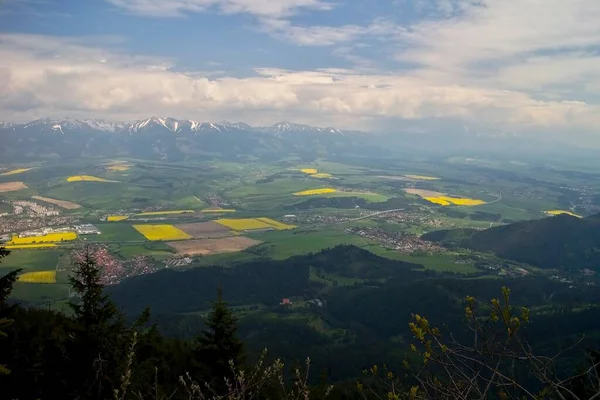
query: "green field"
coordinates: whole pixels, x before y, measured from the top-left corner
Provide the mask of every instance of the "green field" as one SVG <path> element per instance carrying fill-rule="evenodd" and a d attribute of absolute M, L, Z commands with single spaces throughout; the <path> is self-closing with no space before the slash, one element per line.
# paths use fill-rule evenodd
<path fill-rule="evenodd" d="M 195 257 L 189 267 L 233 264 L 265 257 L 279 260 L 345 244 L 355 245 L 385 257 L 424 265 L 429 270 L 470 274 L 478 272 L 472 265 L 455 263 L 450 255 L 415 256 L 384 249 L 384 244 L 346 232 L 348 228 L 379 229 L 384 232 L 413 234 L 417 235 L 439 229 L 452 228 L 484 229 L 511 221 L 545 217 L 543 211 L 551 209 L 575 209 L 586 216 L 584 197 L 576 192 L 565 191 L 563 185 L 600 187 L 600 180 L 588 172 L 544 168 L 542 173 L 534 164 L 497 160 L 454 157 L 443 159 L 411 156 L 404 159 L 315 159 L 309 162 L 293 156 L 266 163 L 250 158 L 238 162 L 217 160 L 177 162 L 124 159 L 131 167 L 126 171 L 106 171 L 105 165 L 115 160 L 92 160 L 64 162 L 45 161 L 35 164 L 37 168 L 17 177 L 28 185 L 28 189 L 0 194 L 0 212 L 12 212 L 11 201 L 28 199 L 34 194 L 74 202 L 84 207 L 74 210 L 59 210 L 81 222 L 96 224 L 102 235 L 87 235 L 65 247 L 49 250 L 16 250 L 0 264 L 2 270 L 21 268 L 28 271 L 53 269 L 59 262 L 64 269 L 70 261 L 67 251 L 90 243 L 107 245 L 111 254 L 121 260 L 143 255 L 151 257 L 159 264 L 176 253 L 164 243 L 151 243 L 132 227 L 135 221 L 105 222 L 103 218 L 114 213 L 135 214 L 145 211 L 189 209 L 199 211 L 210 206 L 236 209 L 227 217 L 242 218 L 267 217 L 282 221 L 285 215 L 295 215 L 292 223 L 298 227 L 292 230 L 250 233 L 248 237 L 264 242 L 259 246 L 240 252 Z M 485 200 L 489 204 L 473 207 L 439 206 L 405 193 L 407 186 Z M 21 285 L 16 295 L 39 300 L 65 291 L 46 288 Z M 213 214 L 202 217 L 196 214 L 178 218 L 162 219 L 158 217 L 147 223 L 167 224 L 200 222 L 221 217 Z M 393 209 L 402 209 L 411 218 L 394 220 L 387 217 L 364 217 L 368 214 Z M 314 196 L 296 196 L 292 193 L 322 187 L 338 188 L 337 193 Z M 66 178 L 75 175 L 91 175 L 119 182 L 67 182 Z M 439 181 L 407 181 L 401 177 L 407 174 L 437 176 Z M 301 168 L 314 168 L 333 177 L 317 179 L 301 172 Z M 67 275 L 60 273 L 59 282 L 66 282 Z M 493 215 L 496 220 L 485 220 L 485 215 Z M 2 176 L 1 182 L 17 180 Z"/>
<path fill-rule="evenodd" d="M 51 306 L 58 300 L 67 299 L 69 294 L 69 284 L 45 284 L 25 283 L 17 282 L 15 285 L 11 296 L 14 298 L 26 301 L 35 306 L 44 306 L 48 305 Z"/>
<path fill-rule="evenodd" d="M 151 243 L 147 243 L 138 245 L 120 245 L 118 244 L 113 248 L 113 252 L 124 259 L 130 258 L 136 256 L 151 256 L 157 259 L 165 259 L 173 256 L 174 250 L 165 244 L 161 243 Z"/>
<path fill-rule="evenodd" d="M 252 238 L 263 241 L 269 246 L 268 256 L 277 259 L 284 259 L 296 255 L 319 251 L 328 248 L 334 247 L 341 244 L 352 244 L 361 247 L 367 246 L 369 243 L 365 240 L 357 236 L 349 235 L 340 230 L 333 230 L 298 231 L 270 232 L 259 234 L 255 234 L 247 235 Z"/>
<path fill-rule="evenodd" d="M 23 269 L 23 272 L 39 271 L 56 269 L 59 258 L 61 254 L 61 250 L 32 250 L 27 249 L 27 250 L 12 250 L 10 256 L 2 260 L 0 264 L 0 271 L 4 270 Z"/>
<path fill-rule="evenodd" d="M 128 242 L 141 242 L 146 241 L 145 237 L 134 228 L 131 223 L 126 221 L 124 222 L 96 223 L 95 224 L 102 233 L 99 235 L 90 235 L 87 239 L 88 241 L 99 242 L 115 242 L 119 243 Z"/>

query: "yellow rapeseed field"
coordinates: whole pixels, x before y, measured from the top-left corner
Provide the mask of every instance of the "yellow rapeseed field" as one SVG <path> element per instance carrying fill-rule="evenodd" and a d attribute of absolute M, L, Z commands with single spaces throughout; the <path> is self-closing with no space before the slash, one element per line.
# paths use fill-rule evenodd
<path fill-rule="evenodd" d="M 406 179 L 407 178 L 418 180 L 438 180 L 441 178 L 436 177 L 420 175 L 412 175 L 408 174 L 410 175 L 405 175 Z"/>
<path fill-rule="evenodd" d="M 318 171 L 317 169 L 309 168 L 303 168 L 305 169 L 301 169 L 300 171 L 306 174 L 314 174 L 318 173 Z"/>
<path fill-rule="evenodd" d="M 305 196 L 316 195 L 333 193 L 337 192 L 337 190 L 332 188 L 321 188 L 319 189 L 306 190 L 304 191 L 294 193 L 295 196 Z"/>
<path fill-rule="evenodd" d="M 443 206 L 447 206 L 452 204 L 462 206 L 475 206 L 479 205 L 486 204 L 486 202 L 481 200 L 476 199 L 464 198 L 459 198 L 447 196 L 440 196 L 436 197 L 424 197 L 424 199 L 432 203 L 438 204 Z"/>
<path fill-rule="evenodd" d="M 328 173 L 315 173 L 310 175 L 311 177 L 323 179 L 324 178 L 331 178 L 334 176 Z"/>
<path fill-rule="evenodd" d="M 128 165 L 123 165 L 119 164 L 117 165 L 111 165 L 107 167 L 107 170 L 115 172 L 119 172 L 126 171 L 130 169 L 130 166 Z"/>
<path fill-rule="evenodd" d="M 439 197 L 424 197 L 424 199 L 432 203 L 437 204 L 444 206 L 447 206 L 451 204 L 449 201 L 443 198 Z"/>
<path fill-rule="evenodd" d="M 52 284 L 56 283 L 56 270 L 50 271 L 42 271 L 28 272 L 23 274 L 18 277 L 19 282 L 31 283 L 35 283 Z"/>
<path fill-rule="evenodd" d="M 278 230 L 287 230 L 296 228 L 296 226 L 294 225 L 287 224 L 268 218 L 263 218 L 256 218 L 256 220 L 266 223 Z"/>
<path fill-rule="evenodd" d="M 545 211 L 546 214 L 551 215 L 556 215 L 567 214 L 578 218 L 582 218 L 583 217 L 572 212 L 563 210 L 548 210 L 550 211 Z"/>
<path fill-rule="evenodd" d="M 185 213 L 193 213 L 196 211 L 192 210 L 174 210 L 172 211 L 165 211 L 145 212 L 137 214 L 135 215 L 138 216 L 145 216 L 164 215 L 182 214 Z"/>
<path fill-rule="evenodd" d="M 28 245 L 38 243 L 68 241 L 77 239 L 77 234 L 74 232 L 57 232 L 55 233 L 51 233 L 41 236 L 30 237 L 20 238 L 15 235 L 10 242 L 6 243 L 9 245 Z"/>
<path fill-rule="evenodd" d="M 30 249 L 43 248 L 47 248 L 56 247 L 57 245 L 53 243 L 40 243 L 40 244 L 20 245 L 9 245 L 3 246 L 7 249 Z"/>
<path fill-rule="evenodd" d="M 127 219 L 130 217 L 128 216 L 123 216 L 119 215 L 117 216 L 107 216 L 107 221 L 112 222 L 122 221 Z"/>
<path fill-rule="evenodd" d="M 276 228 L 274 226 L 266 222 L 253 218 L 244 218 L 242 219 L 218 219 L 214 221 L 228 228 L 239 231 L 248 230 L 256 230 Z"/>
<path fill-rule="evenodd" d="M 234 209 L 205 209 L 200 211 L 203 213 L 232 213 L 237 211 Z"/>
<path fill-rule="evenodd" d="M 173 225 L 133 225 L 134 228 L 142 234 L 149 240 L 153 241 L 164 240 L 176 240 L 191 239 L 192 237 L 183 231 L 174 227 Z"/>
<path fill-rule="evenodd" d="M 14 175 L 28 171 L 32 169 L 33 168 L 19 168 L 21 169 L 17 169 L 5 172 L 6 173 L 1 173 L 0 176 L 7 176 Z"/>
<path fill-rule="evenodd" d="M 76 176 L 71 176 L 67 178 L 67 182 L 78 182 L 82 181 L 99 182 L 115 182 L 117 181 L 112 181 L 97 177 L 86 175 L 80 175 Z"/>

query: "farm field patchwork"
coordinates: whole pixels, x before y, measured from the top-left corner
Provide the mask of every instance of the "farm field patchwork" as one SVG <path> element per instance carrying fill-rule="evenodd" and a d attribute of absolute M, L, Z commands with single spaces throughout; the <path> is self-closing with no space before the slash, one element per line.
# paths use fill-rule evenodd
<path fill-rule="evenodd" d="M 424 199 L 432 203 L 437 204 L 444 206 L 454 205 L 465 206 L 474 206 L 486 204 L 486 202 L 478 199 L 462 198 L 453 197 L 447 196 L 440 196 L 438 197 L 424 197 Z"/>
<path fill-rule="evenodd" d="M 87 241 L 96 242 L 117 242 L 121 243 L 126 242 L 145 242 L 146 238 L 137 230 L 133 228 L 133 226 L 127 223 L 122 223 L 106 222 L 104 223 L 96 223 L 95 226 L 101 231 L 101 235 L 90 235 L 87 239 Z"/>
<path fill-rule="evenodd" d="M 131 166 L 127 164 L 112 164 L 106 167 L 108 171 L 117 172 L 121 172 L 129 170 Z"/>
<path fill-rule="evenodd" d="M 581 218 L 583 217 L 570 211 L 562 210 L 549 210 L 544 212 L 549 215 L 558 215 L 565 214 L 573 216 L 574 217 Z"/>
<path fill-rule="evenodd" d="M 404 189 L 405 192 L 410 194 L 417 195 L 423 198 L 426 197 L 433 197 L 444 196 L 445 194 L 440 192 L 429 190 L 410 188 L 406 189 Z"/>
<path fill-rule="evenodd" d="M 431 176 L 418 175 L 406 174 L 408 175 L 403 175 L 407 178 L 415 180 L 422 180 L 429 181 L 440 180 L 440 178 Z"/>
<path fill-rule="evenodd" d="M 305 168 L 300 170 L 301 172 L 310 176 L 311 177 L 320 179 L 331 178 L 333 177 L 333 175 L 328 173 L 319 172 L 319 170 L 314 168 Z"/>
<path fill-rule="evenodd" d="M 199 222 L 193 223 L 179 224 L 175 225 L 176 228 L 181 230 L 185 232 L 195 238 L 219 238 L 232 235 L 231 230 L 227 227 L 223 225 L 213 221 L 208 221 L 206 222 Z"/>
<path fill-rule="evenodd" d="M 111 216 L 107 216 L 107 221 L 112 222 L 116 222 L 126 220 L 130 217 L 129 216 L 117 215 L 109 215 Z"/>
<path fill-rule="evenodd" d="M 170 211 L 162 211 L 146 212 L 135 214 L 135 216 L 146 216 L 165 215 L 172 215 L 189 213 L 193 213 L 196 211 L 192 210 L 174 210 Z"/>
<path fill-rule="evenodd" d="M 19 282 L 29 283 L 33 283 L 52 284 L 56 283 L 56 273 L 55 269 L 50 271 L 43 271 L 27 272 L 19 276 L 18 279 Z"/>
<path fill-rule="evenodd" d="M 75 176 L 71 176 L 67 178 L 67 182 L 79 182 L 83 181 L 88 182 L 116 182 L 118 181 L 109 180 L 93 176 L 87 175 L 79 175 Z"/>
<path fill-rule="evenodd" d="M 358 197 L 366 200 L 370 202 L 383 202 L 389 199 L 390 197 L 376 193 L 360 191 L 337 191 L 333 193 L 322 194 L 323 197 L 329 197 L 333 198 L 338 197 Z"/>
<path fill-rule="evenodd" d="M 444 206 L 454 205 L 463 206 L 476 206 L 486 204 L 486 202 L 482 200 L 459 197 L 450 196 L 444 193 L 428 190 L 409 188 L 411 189 L 405 189 L 405 192 L 416 195 L 432 203 Z"/>
<path fill-rule="evenodd" d="M 262 217 L 264 218 L 255 218 L 258 220 L 262 222 L 264 222 L 274 227 L 278 230 L 287 230 L 296 228 L 296 226 L 294 225 L 287 224 L 268 218 L 266 218 Z"/>
<path fill-rule="evenodd" d="M 0 263 L 0 271 L 21 268 L 24 273 L 57 269 L 54 284 L 34 284 L 20 280 L 15 285 L 14 297 L 45 306 L 57 304 L 57 298 L 66 299 L 69 293 L 66 278 L 71 267 L 69 253 L 84 243 L 102 244 L 118 261 L 133 262 L 132 258 L 141 256 L 161 269 L 175 255 L 197 256 L 189 266 L 232 265 L 238 262 L 270 258 L 278 260 L 343 244 L 352 244 L 388 258 L 405 260 L 425 265 L 426 269 L 467 274 L 478 271 L 474 266 L 463 264 L 444 254 L 427 256 L 406 254 L 384 248 L 388 231 L 418 234 L 445 227 L 483 229 L 501 224 L 503 220 L 478 220 L 472 216 L 493 217 L 496 213 L 509 221 L 542 217 L 544 212 L 555 215 L 581 210 L 581 215 L 592 215 L 591 211 L 582 206 L 574 194 L 566 201 L 551 185 L 552 177 L 518 172 L 532 181 L 537 178 L 545 183 L 526 189 L 520 189 L 521 181 L 512 182 L 509 174 L 486 170 L 455 168 L 442 161 L 400 160 L 370 162 L 362 159 L 353 164 L 290 157 L 274 164 L 251 159 L 243 162 L 187 161 L 183 162 L 131 160 L 129 165 L 110 159 L 60 162 L 44 159 L 34 170 L 0 178 L 3 183 L 21 178 L 25 182 L 10 182 L 12 193 L 1 193 L 0 213 L 13 213 L 13 202 L 30 200 L 42 205 L 64 208 L 59 216 L 51 216 L 48 220 L 66 221 L 64 225 L 55 223 L 47 226 L 62 226 L 79 223 L 93 223 L 102 233 L 98 235 L 85 235 L 74 241 L 32 243 L 7 245 L 12 254 Z M 382 242 L 378 237 L 360 236 L 348 228 L 356 227 L 381 228 Z M 464 210 L 454 203 L 488 200 L 488 204 Z M 407 212 L 388 214 L 384 217 L 368 217 L 369 214 L 403 207 Z M 583 184 L 580 177 L 570 175 L 560 179 L 576 180 L 573 186 Z M 494 196 L 506 187 L 511 187 L 497 202 Z M 75 182 L 121 182 L 113 185 Z M 366 200 L 357 201 L 341 198 L 350 196 Z M 450 207 L 434 206 L 442 202 Z M 66 177 L 73 177 L 70 183 L 65 182 Z M 351 221 L 364 215 L 365 219 Z M 28 218 L 26 209 L 22 218 Z"/>
<path fill-rule="evenodd" d="M 242 236 L 236 236 L 234 237 L 230 237 L 215 239 L 199 239 L 177 242 L 169 242 L 168 245 L 172 247 L 181 255 L 206 255 L 226 253 L 238 252 L 259 244 L 263 242 Z"/>
<path fill-rule="evenodd" d="M 45 242 L 54 243 L 64 241 L 69 241 L 77 239 L 78 235 L 74 232 L 68 231 L 70 232 L 61 232 L 49 233 L 45 235 L 41 236 L 26 237 L 22 238 L 15 236 L 6 244 L 10 245 L 28 245 L 40 243 L 47 243 Z"/>
<path fill-rule="evenodd" d="M 15 245 L 11 245 L 9 244 L 4 246 L 5 248 L 10 250 L 17 249 L 28 249 L 49 248 L 56 247 L 58 246 L 54 243 L 41 243 L 37 244 L 31 244 Z"/>
<path fill-rule="evenodd" d="M 190 239 L 193 237 L 181 230 L 176 228 L 172 225 L 163 224 L 161 225 L 134 225 L 132 226 L 149 240 L 153 241 L 164 240 L 179 240 Z"/>
<path fill-rule="evenodd" d="M 5 192 L 17 191 L 20 190 L 29 188 L 22 182 L 20 181 L 17 182 L 12 182 L 0 183 L 0 193 Z"/>
<path fill-rule="evenodd" d="M 23 269 L 23 272 L 42 271 L 56 269 L 57 264 L 62 253 L 55 245 L 54 248 L 38 249 L 22 249 L 12 250 L 10 256 L 3 259 L 0 265 L 0 275 L 3 275 L 2 270 L 5 269 L 11 270 L 16 269 Z"/>
<path fill-rule="evenodd" d="M 350 235 L 342 230 L 334 229 L 325 229 L 305 232 L 285 231 L 272 231 L 254 235 L 249 234 L 250 237 L 263 241 L 267 244 L 273 245 L 269 251 L 268 256 L 274 259 L 280 260 L 297 255 L 305 254 L 311 252 L 316 252 L 342 244 L 351 244 L 360 247 L 364 247 L 371 244 L 368 240 L 356 235 Z"/>
<path fill-rule="evenodd" d="M 32 196 L 32 199 L 39 200 L 48 203 L 56 205 L 63 208 L 71 210 L 74 209 L 78 209 L 82 207 L 81 205 L 68 201 L 61 200 L 55 199 L 39 196 L 35 195 L 37 196 Z"/>
<path fill-rule="evenodd" d="M 323 194 L 336 193 L 337 191 L 336 189 L 332 188 L 322 188 L 318 189 L 313 189 L 297 192 L 293 194 L 296 196 L 304 196 L 319 195 Z"/>
<path fill-rule="evenodd" d="M 156 259 L 160 259 L 160 260 L 172 257 L 175 251 L 165 243 L 167 242 L 147 242 L 143 244 L 125 245 L 119 245 L 113 251 L 122 258 L 125 259 L 138 256 L 150 256 Z"/>
<path fill-rule="evenodd" d="M 0 173 L 0 176 L 9 176 L 19 174 L 30 170 L 33 168 L 19 168 L 21 169 L 17 169 L 9 171 L 2 173 Z"/>
<path fill-rule="evenodd" d="M 284 224 L 274 220 L 267 218 L 242 218 L 240 219 L 219 219 L 214 221 L 226 227 L 237 231 L 256 230 L 263 230 L 268 229 L 283 230 L 292 229 L 296 226 Z"/>
<path fill-rule="evenodd" d="M 309 175 L 314 178 L 324 179 L 328 178 L 332 178 L 333 176 L 332 174 L 326 173 L 317 173 Z"/>

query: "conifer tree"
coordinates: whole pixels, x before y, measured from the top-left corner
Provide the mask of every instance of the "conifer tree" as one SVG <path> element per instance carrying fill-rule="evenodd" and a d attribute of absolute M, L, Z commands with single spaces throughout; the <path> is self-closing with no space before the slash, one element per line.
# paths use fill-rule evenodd
<path fill-rule="evenodd" d="M 73 337 L 71 354 L 74 370 L 71 375 L 74 379 L 72 387 L 76 389 L 77 393 L 85 398 L 107 398 L 112 396 L 112 391 L 117 385 L 124 361 L 124 355 L 129 339 L 128 331 L 124 328 L 124 317 L 105 293 L 101 278 L 102 269 L 97 263 L 90 248 L 86 248 L 80 260 L 77 261 L 74 275 L 68 278 L 73 290 L 78 296 L 79 300 L 69 302 L 77 328 Z"/>
<path fill-rule="evenodd" d="M 6 305 L 5 302 L 12 290 L 15 281 L 20 270 L 17 270 L 0 277 L 0 340 L 7 336 L 5 330 L 11 326 L 14 322 L 12 318 L 9 318 L 9 310 Z M 11 372 L 6 365 L 0 364 L 0 375 L 7 375 Z M 11 253 L 3 247 L 0 247 L 0 260 Z"/>
<path fill-rule="evenodd" d="M 240 366 L 243 360 L 243 343 L 237 336 L 237 320 L 233 314 L 232 310 L 227 307 L 227 303 L 223 299 L 222 288 L 219 286 L 217 290 L 217 299 L 213 304 L 212 310 L 206 319 L 207 329 L 202 332 L 197 339 L 196 361 L 201 363 L 205 367 L 210 378 L 208 379 L 212 384 L 215 390 L 221 392 L 225 387 L 224 382 L 226 378 L 231 379 L 232 375 L 231 362 L 236 367 Z"/>

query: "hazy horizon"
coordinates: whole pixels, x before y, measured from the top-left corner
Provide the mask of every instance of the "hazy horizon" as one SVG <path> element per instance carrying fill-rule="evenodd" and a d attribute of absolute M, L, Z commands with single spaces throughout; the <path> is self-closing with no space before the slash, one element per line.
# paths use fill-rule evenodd
<path fill-rule="evenodd" d="M 114 121 L 145 119 L 152 115 L 204 121 L 242 121 L 255 126 L 268 126 L 278 121 L 370 131 L 417 128 L 421 131 L 439 131 L 447 122 L 473 130 L 511 131 L 556 137 L 578 134 L 590 139 L 600 124 L 598 55 L 600 4 L 592 0 L 578 0 L 573 2 L 521 0 L 328 1 L 324 0 L 281 1 L 247 0 L 109 0 L 85 2 L 65 1 L 7 0 L 0 7 L 0 120 L 23 122 L 43 117 L 99 118 Z"/>

